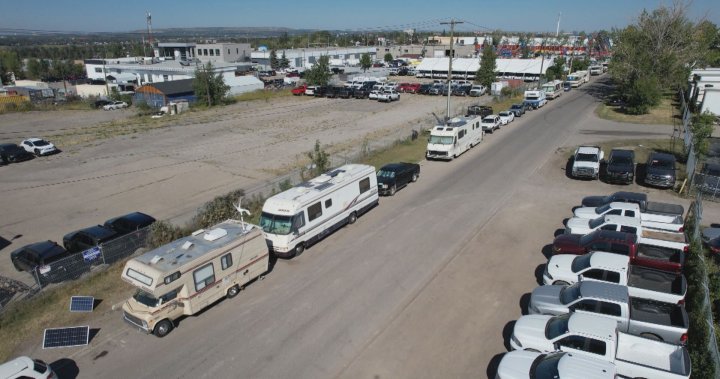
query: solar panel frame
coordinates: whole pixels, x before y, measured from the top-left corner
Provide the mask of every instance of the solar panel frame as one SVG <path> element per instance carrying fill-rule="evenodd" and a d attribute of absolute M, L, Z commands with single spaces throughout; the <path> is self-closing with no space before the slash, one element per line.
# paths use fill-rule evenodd
<path fill-rule="evenodd" d="M 77 327 L 55 328 L 48 328 L 44 330 L 43 341 L 43 349 L 66 347 L 84 346 L 88 344 L 90 331 L 89 326 L 75 326 Z"/>
<path fill-rule="evenodd" d="M 91 296 L 72 296 L 70 303 L 70 312 L 92 312 L 94 309 L 94 303 L 95 299 Z"/>

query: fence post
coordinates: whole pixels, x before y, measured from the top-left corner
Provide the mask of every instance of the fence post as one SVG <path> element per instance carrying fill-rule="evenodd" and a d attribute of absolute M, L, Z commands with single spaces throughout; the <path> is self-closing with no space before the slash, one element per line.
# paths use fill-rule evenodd
<path fill-rule="evenodd" d="M 33 275 L 33 277 L 35 280 L 39 288 L 43 288 L 43 286 L 40 280 L 39 274 L 38 269 L 39 271 L 39 266 L 35 266 L 32 271 Z"/>

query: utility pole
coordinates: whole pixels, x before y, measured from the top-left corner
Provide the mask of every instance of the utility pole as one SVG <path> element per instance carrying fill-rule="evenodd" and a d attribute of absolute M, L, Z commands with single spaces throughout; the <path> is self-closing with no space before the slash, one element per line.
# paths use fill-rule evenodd
<path fill-rule="evenodd" d="M 541 62 L 540 71 L 538 77 L 538 88 L 539 90 L 542 85 L 542 80 L 544 61 L 545 55 L 544 51 L 545 41 L 546 43 L 545 38 L 543 38 L 543 42 L 541 44 L 541 49 L 540 49 L 542 60 L 541 58 Z"/>
<path fill-rule="evenodd" d="M 461 24 L 465 22 L 457 21 L 451 18 L 450 22 L 442 22 L 439 24 L 443 25 L 450 24 L 450 44 L 449 61 L 449 65 L 447 79 L 447 109 L 446 122 L 450 120 L 450 108 L 451 90 L 452 68 L 453 52 L 454 32 L 454 28 L 455 24 Z"/>

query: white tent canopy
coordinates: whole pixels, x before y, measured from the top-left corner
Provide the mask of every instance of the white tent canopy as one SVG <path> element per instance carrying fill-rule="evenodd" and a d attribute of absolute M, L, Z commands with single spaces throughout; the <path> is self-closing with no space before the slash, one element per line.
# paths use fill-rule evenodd
<path fill-rule="evenodd" d="M 536 76 L 540 74 L 542 65 L 542 73 L 544 74 L 548 68 L 554 64 L 554 58 L 546 58 L 543 63 L 542 59 L 496 59 L 496 73 L 506 76 Z M 449 61 L 447 57 L 442 58 L 426 58 L 415 68 L 419 72 L 427 74 L 432 73 L 447 73 Z M 473 76 L 480 66 L 480 60 L 477 58 L 454 58 L 452 68 L 454 75 L 464 75 Z"/>

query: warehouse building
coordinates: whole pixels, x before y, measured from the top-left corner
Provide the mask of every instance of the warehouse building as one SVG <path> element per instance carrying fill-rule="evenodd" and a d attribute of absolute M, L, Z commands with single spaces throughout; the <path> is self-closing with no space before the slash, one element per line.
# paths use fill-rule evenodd
<path fill-rule="evenodd" d="M 330 59 L 330 64 L 336 66 L 355 66 L 359 65 L 360 58 L 365 53 L 369 54 L 372 60 L 376 60 L 376 49 L 373 45 L 369 47 L 356 47 L 338 48 L 334 47 L 324 48 L 291 49 L 277 50 L 276 54 L 279 60 L 284 53 L 292 68 L 309 68 L 317 62 L 321 56 L 328 56 Z M 252 62 L 261 65 L 270 67 L 270 51 L 255 51 L 251 53 Z"/>
<path fill-rule="evenodd" d="M 498 78 L 505 79 L 519 79 L 527 81 L 533 81 L 538 79 L 541 73 L 544 74 L 550 66 L 554 65 L 554 58 L 543 59 L 496 59 L 496 73 Z M 417 77 L 436 78 L 447 78 L 449 63 L 449 58 L 425 58 L 416 68 Z M 456 79 L 473 79 L 480 66 L 480 60 L 477 58 L 454 58 L 452 64 L 452 77 Z"/>

